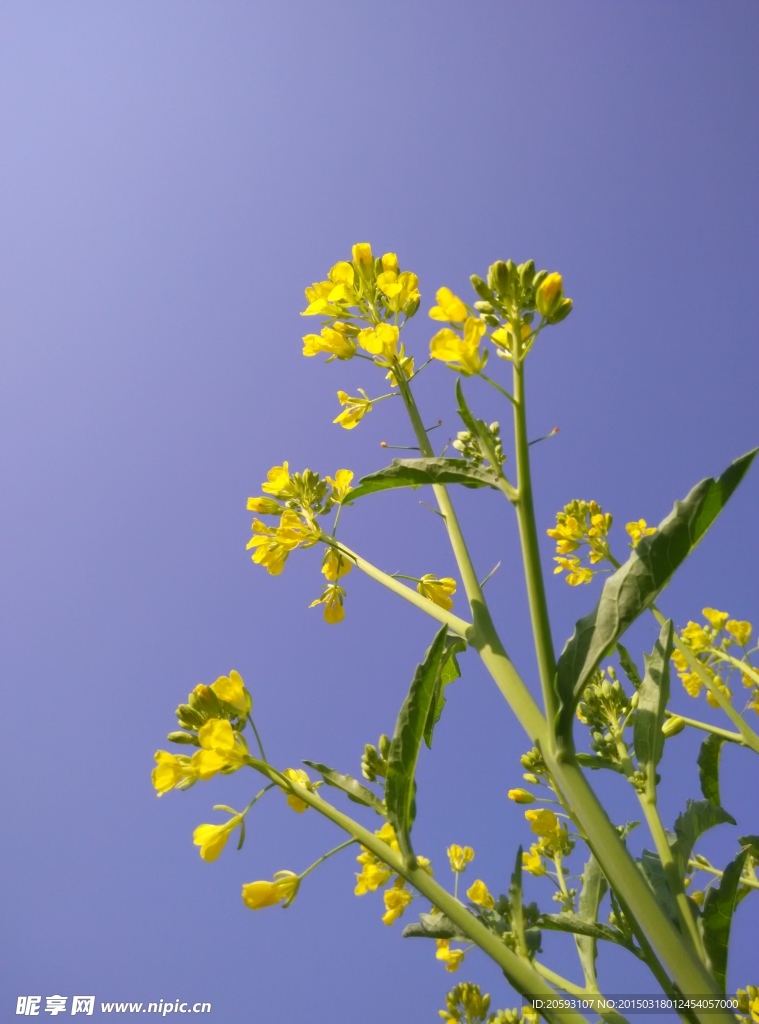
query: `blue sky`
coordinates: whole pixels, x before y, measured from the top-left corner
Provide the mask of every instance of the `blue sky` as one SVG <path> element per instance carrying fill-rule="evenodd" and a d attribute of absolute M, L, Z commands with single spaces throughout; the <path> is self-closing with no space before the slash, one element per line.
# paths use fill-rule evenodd
<path fill-rule="evenodd" d="M 190 838 L 216 802 L 244 805 L 253 790 L 241 773 L 156 800 L 148 774 L 178 704 L 195 684 L 237 668 L 249 684 L 269 754 L 282 768 L 309 757 L 357 774 L 361 749 L 392 726 L 416 664 L 435 628 L 354 572 L 343 625 L 329 628 L 308 604 L 320 591 L 318 554 L 306 552 L 272 580 L 245 556 L 250 517 L 244 507 L 272 464 L 366 473 L 388 461 L 378 442 L 410 443 L 392 403 L 384 403 L 353 433 L 332 425 L 338 388 L 374 387 L 361 366 L 302 359 L 302 289 L 365 239 L 419 273 L 424 307 L 407 332 L 414 351 L 424 354 L 433 329 L 424 314 L 441 284 L 466 293 L 468 276 L 501 257 L 561 270 L 576 312 L 542 339 L 530 366 L 530 425 L 536 436 L 559 425 L 559 436 L 533 450 L 540 527 L 570 498 L 596 498 L 619 519 L 659 520 L 690 487 L 756 444 L 757 135 L 759 10 L 752 2 L 480 2 L 475 4 L 250 2 L 9 2 L 4 6 L 1 118 L 4 144 L 2 444 L 4 761 L 5 1017 L 20 994 L 93 993 L 99 1000 L 210 999 L 214 1024 L 295 1020 L 380 1022 L 434 1019 L 451 980 L 426 946 L 380 924 L 380 899 L 353 897 L 352 853 L 342 854 L 313 876 L 289 911 L 247 912 L 239 886 L 284 867 L 299 871 L 340 839 L 312 813 L 296 817 L 275 794 L 255 810 L 244 851 L 202 864 Z M 418 847 L 440 866 L 451 841 L 475 846 L 477 875 L 505 888 L 515 848 L 530 837 L 504 791 L 518 782 L 524 741 L 497 693 L 469 655 L 431 753 L 421 763 Z M 681 625 L 710 604 L 740 618 L 756 618 L 756 471 L 672 586 L 665 608 Z M 381 495 L 344 516 L 345 540 L 389 571 L 450 573 L 454 567 L 434 517 L 410 494 Z M 455 495 L 482 574 L 501 558 L 504 566 L 489 587 L 508 650 L 528 682 L 535 679 L 514 525 L 495 497 Z M 671 822 L 687 796 L 697 797 L 696 739 L 686 734 L 664 766 L 663 807 Z M 752 755 L 733 749 L 725 754 L 725 801 L 745 832 L 759 832 L 755 801 L 745 799 Z M 453 374 L 438 365 L 419 384 L 425 415 L 454 434 Z M 590 605 L 594 594 L 551 578 L 548 590 L 558 643 Z M 743 904 L 729 984 L 756 983 L 755 926 Z M 651 990 L 638 967 L 604 950 L 607 991 Z M 472 956 L 455 980 L 480 980 L 499 1007 L 515 1005 L 496 969 Z M 467 391 L 480 416 L 508 420 L 498 401 L 473 384 Z M 723 861 L 732 854 L 735 831 L 726 826 L 703 846 Z M 623 816 L 635 813 L 629 795 L 612 785 L 606 794 Z M 557 966 L 576 973 L 569 948 L 546 941 Z M 630 642 L 638 653 L 654 643 L 643 627 Z"/>

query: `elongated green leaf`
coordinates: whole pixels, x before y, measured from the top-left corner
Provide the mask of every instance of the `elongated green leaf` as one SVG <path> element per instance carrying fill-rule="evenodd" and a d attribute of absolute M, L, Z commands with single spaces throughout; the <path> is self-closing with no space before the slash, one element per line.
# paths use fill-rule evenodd
<path fill-rule="evenodd" d="M 639 766 L 646 774 L 647 778 L 653 778 L 665 747 L 662 726 L 670 691 L 669 663 L 673 645 L 673 624 L 669 619 L 662 627 L 657 642 L 651 655 L 644 655 L 645 673 L 638 691 L 638 705 L 635 712 L 634 729 L 634 747 Z"/>
<path fill-rule="evenodd" d="M 468 939 L 447 916 L 441 913 L 421 913 L 418 922 L 410 923 L 403 928 L 402 937 L 416 937 L 464 941 Z"/>
<path fill-rule="evenodd" d="M 319 773 L 327 784 L 342 791 L 354 802 L 370 807 L 383 817 L 388 816 L 384 806 L 378 796 L 352 777 L 338 772 L 321 763 L 308 760 L 302 762 Z"/>
<path fill-rule="evenodd" d="M 574 712 L 582 691 L 603 658 L 608 655 L 625 631 L 645 609 L 649 607 L 716 518 L 746 473 L 756 454 L 755 449 L 735 461 L 717 480 L 708 478 L 696 485 L 682 502 L 676 502 L 672 512 L 659 525 L 654 534 L 641 540 L 626 563 L 606 580 L 597 607 L 576 624 L 575 630 L 560 656 L 557 668 L 557 694 L 560 706 L 557 723 L 557 732 L 561 745 L 571 749 Z"/>
<path fill-rule="evenodd" d="M 578 917 L 591 925 L 597 925 L 598 909 L 607 887 L 606 880 L 595 857 L 592 853 L 584 868 L 578 906 Z M 587 987 L 595 987 L 597 979 L 595 966 L 597 951 L 596 936 L 578 934 L 576 942 Z"/>
<path fill-rule="evenodd" d="M 607 925 L 588 921 L 571 911 L 558 914 L 541 914 L 537 922 L 543 929 L 570 933 L 580 936 L 585 936 L 594 940 L 601 940 L 613 942 L 632 950 L 632 945 L 619 930 Z"/>
<path fill-rule="evenodd" d="M 702 917 L 704 945 L 711 962 L 712 971 L 722 993 L 726 993 L 726 977 L 729 940 L 733 913 L 738 901 L 738 889 L 748 850 L 744 849 L 725 868 L 719 885 L 708 890 Z"/>
<path fill-rule="evenodd" d="M 697 761 L 701 788 L 703 796 L 712 804 L 716 806 L 721 806 L 719 779 L 719 763 L 724 738 L 715 734 L 710 734 L 704 741 L 701 746 Z"/>
<path fill-rule="evenodd" d="M 410 689 L 399 714 L 388 757 L 388 766 L 385 789 L 385 800 L 389 819 L 394 828 L 401 852 L 407 864 L 413 867 L 415 859 L 410 840 L 410 834 L 415 815 L 415 783 L 414 778 L 420 747 L 434 697 L 436 687 L 447 645 L 447 627 L 444 626 L 437 634 L 422 663 L 417 667 Z"/>
<path fill-rule="evenodd" d="M 431 749 L 434 730 L 441 717 L 446 701 L 445 688 L 461 676 L 461 672 L 458 664 L 457 655 L 465 650 L 467 643 L 460 637 L 449 635 L 446 642 L 446 650 L 442 659 L 440 672 L 435 685 L 435 690 L 424 732 L 424 739 L 427 747 Z"/>
<path fill-rule="evenodd" d="M 657 854 L 648 850 L 644 849 L 638 863 L 644 875 L 649 883 L 660 906 L 678 930 L 680 930 L 680 920 L 676 902 L 666 876 L 661 860 Z"/>
<path fill-rule="evenodd" d="M 638 668 L 625 646 L 618 642 L 616 646 L 620 664 L 627 677 L 633 686 L 637 689 L 641 686 L 642 680 Z"/>
<path fill-rule="evenodd" d="M 441 484 L 462 484 L 469 488 L 491 487 L 499 490 L 498 479 L 491 469 L 475 466 L 463 459 L 442 457 L 438 458 L 394 459 L 390 466 L 362 478 L 357 485 L 344 499 L 344 503 L 349 504 L 366 495 L 393 488 L 406 487 L 417 488 L 422 485 Z"/>
<path fill-rule="evenodd" d="M 736 825 L 735 819 L 719 805 L 714 805 L 707 800 L 697 801 L 687 800 L 685 812 L 679 815 L 675 823 L 676 840 L 672 848 L 682 877 L 684 876 L 687 865 L 695 844 L 699 837 L 708 830 L 717 825 L 725 823 Z"/>
<path fill-rule="evenodd" d="M 469 409 L 464 397 L 460 377 L 456 383 L 456 392 L 459 416 L 469 432 L 479 441 L 480 449 L 493 467 L 498 467 L 499 463 L 496 457 L 492 436 L 486 423 L 482 420 L 475 418 Z"/>

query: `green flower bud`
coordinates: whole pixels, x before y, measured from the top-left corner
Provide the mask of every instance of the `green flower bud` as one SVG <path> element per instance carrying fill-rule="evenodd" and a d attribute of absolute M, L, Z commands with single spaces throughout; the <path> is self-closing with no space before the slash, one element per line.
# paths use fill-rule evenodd
<path fill-rule="evenodd" d="M 419 308 L 420 304 L 420 297 L 418 296 L 409 300 L 403 308 L 404 315 L 409 319 L 415 315 Z"/>
<path fill-rule="evenodd" d="M 491 290 L 483 279 L 476 275 L 471 275 L 470 280 L 474 291 L 484 300 L 492 302 L 494 298 L 493 291 Z"/>
<path fill-rule="evenodd" d="M 167 739 L 171 742 L 179 744 L 201 746 L 196 736 L 190 733 L 182 731 L 175 731 L 167 734 Z"/>

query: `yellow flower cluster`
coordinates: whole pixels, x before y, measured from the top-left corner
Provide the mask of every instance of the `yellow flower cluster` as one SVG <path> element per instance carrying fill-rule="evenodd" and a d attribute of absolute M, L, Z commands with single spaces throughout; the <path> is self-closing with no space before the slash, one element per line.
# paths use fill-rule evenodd
<path fill-rule="evenodd" d="M 594 569 L 582 564 L 581 557 L 574 553 L 587 546 L 590 565 L 594 565 L 609 557 L 607 535 L 612 523 L 612 515 L 604 512 L 600 506 L 594 501 L 573 500 L 556 517 L 556 527 L 547 531 L 548 536 L 556 540 L 555 575 L 565 570 L 567 574 L 566 580 L 569 585 L 574 586 L 590 582 L 595 574 Z"/>
<path fill-rule="evenodd" d="M 359 896 L 375 891 L 391 883 L 390 887 L 383 893 L 385 912 L 382 917 L 383 923 L 389 926 L 400 917 L 413 898 L 412 894 L 406 889 L 406 883 L 403 878 L 395 874 L 389 866 L 365 847 L 361 847 L 361 852 L 356 859 L 362 869 L 356 876 L 355 894 Z M 399 853 L 399 845 L 393 828 L 388 822 L 374 834 L 391 848 L 395 853 Z M 429 860 L 424 857 L 417 857 L 418 866 L 432 874 Z"/>
<path fill-rule="evenodd" d="M 755 1024 L 759 1024 L 759 986 L 748 985 L 745 989 L 738 989 L 736 993 L 739 1013 L 748 1015 L 737 1018 L 748 1023 L 749 1021 Z"/>
<path fill-rule="evenodd" d="M 529 824 L 532 832 L 539 837 L 539 841 L 531 846 L 528 852 L 522 853 L 522 868 L 532 875 L 539 876 L 547 873 L 543 858 L 555 860 L 568 854 L 575 846 L 569 836 L 567 827 L 551 809 L 532 809 L 525 812 L 525 817 Z"/>
<path fill-rule="evenodd" d="M 697 697 L 706 685 L 703 674 L 729 701 L 733 695 L 727 681 L 734 671 L 738 671 L 743 684 L 750 692 L 748 706 L 759 714 L 759 673 L 750 660 L 751 651 L 747 650 L 752 635 L 752 624 L 748 621 L 731 619 L 728 613 L 706 606 L 702 611 L 705 624 L 689 621 L 680 634 L 680 640 L 698 660 L 701 673 L 697 671 L 682 650 L 675 649 L 672 654 L 672 660 L 687 693 L 692 697 Z M 707 687 L 706 699 L 714 707 L 719 707 L 719 702 L 712 691 Z M 737 647 L 744 648 L 738 658 L 730 649 Z M 724 668 L 726 675 L 720 673 Z"/>
<path fill-rule="evenodd" d="M 325 281 L 316 282 L 306 289 L 307 306 L 301 316 L 322 316 L 324 323 L 320 333 L 303 336 L 303 354 L 310 357 L 322 353 L 326 354 L 328 363 L 334 359 L 347 360 L 353 357 L 359 347 L 374 357 L 378 365 L 390 366 L 401 354 L 398 348 L 399 329 L 397 323 L 398 315 L 402 313 L 407 320 L 418 310 L 420 298 L 417 275 L 400 269 L 396 253 L 387 253 L 375 260 L 369 243 L 357 243 L 352 250 L 352 261 L 340 261 L 332 267 Z M 371 326 L 363 328 L 359 325 L 363 322 Z"/>
<path fill-rule="evenodd" d="M 207 780 L 222 772 L 229 773 L 237 770 L 245 764 L 249 753 L 244 738 L 234 730 L 229 720 L 211 719 L 198 730 L 197 738 L 200 748 L 192 757 L 174 755 L 165 751 L 157 751 L 155 755 L 157 766 L 152 773 L 153 784 L 159 796 L 175 788 L 184 789 L 198 780 Z"/>
<path fill-rule="evenodd" d="M 466 376 L 477 375 L 482 371 L 487 361 L 487 351 L 480 352 L 480 341 L 486 330 L 486 323 L 475 317 L 466 317 L 460 330 L 452 328 L 441 328 L 430 341 L 430 356 L 445 363 L 452 369 Z"/>
<path fill-rule="evenodd" d="M 309 548 L 324 539 L 316 519 L 343 500 L 350 491 L 353 473 L 346 469 L 338 469 L 334 477 L 321 478 L 309 470 L 291 476 L 288 462 L 271 468 L 262 487 L 264 495 L 248 499 L 248 510 L 265 515 L 279 515 L 279 523 L 271 528 L 256 518 L 252 524 L 253 535 L 246 548 L 253 549 L 252 560 L 266 567 L 269 575 L 280 575 L 292 550 L 299 548 Z M 324 556 L 322 571 L 328 584 L 320 596 L 309 607 L 323 605 L 325 622 L 332 624 L 343 621 L 345 590 L 336 581 L 349 573 L 352 567 L 350 561 L 335 548 L 330 547 Z"/>

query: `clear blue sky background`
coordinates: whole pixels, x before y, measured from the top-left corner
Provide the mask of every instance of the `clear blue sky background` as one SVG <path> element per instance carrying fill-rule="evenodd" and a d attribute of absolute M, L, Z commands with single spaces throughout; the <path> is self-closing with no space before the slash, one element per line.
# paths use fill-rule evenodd
<path fill-rule="evenodd" d="M 312 813 L 296 817 L 276 793 L 251 815 L 246 849 L 203 864 L 190 838 L 216 802 L 244 805 L 256 782 L 242 773 L 156 800 L 148 775 L 177 705 L 194 685 L 237 667 L 250 686 L 269 755 L 283 767 L 311 757 L 357 774 L 363 744 L 390 730 L 416 664 L 435 628 L 354 572 L 343 625 L 329 628 L 308 604 L 321 590 L 317 552 L 294 556 L 278 580 L 249 563 L 246 502 L 273 463 L 364 473 L 388 461 L 378 442 L 410 443 L 393 403 L 384 403 L 353 433 L 333 426 L 337 389 L 378 388 L 365 363 L 321 365 L 300 355 L 302 289 L 363 239 L 420 274 L 424 309 L 407 333 L 415 353 L 425 353 L 432 327 L 424 314 L 440 284 L 466 292 L 468 275 L 509 256 L 561 270 L 577 308 L 567 323 L 542 337 L 531 366 L 531 430 L 537 435 L 560 425 L 560 436 L 534 450 L 541 527 L 572 497 L 596 498 L 619 518 L 659 520 L 688 488 L 757 443 L 757 143 L 759 8 L 755 2 L 441 2 L 108 2 L 12 0 L 4 5 L 1 77 L 3 349 L 2 431 L 4 956 L 1 1020 L 11 1020 L 17 994 L 95 994 L 99 1000 L 211 1000 L 213 1024 L 434 1020 L 451 980 L 480 980 L 498 1006 L 516 1005 L 497 970 L 472 953 L 457 977 L 447 976 L 428 945 L 381 925 L 379 896 L 354 897 L 352 853 L 341 855 L 308 880 L 292 908 L 253 914 L 240 903 L 240 885 L 281 868 L 300 870 L 340 838 Z M 477 876 L 504 889 L 516 846 L 530 840 L 520 811 L 505 799 L 526 744 L 493 686 L 469 655 L 432 752 L 421 759 L 417 844 L 445 877 L 444 849 L 452 841 L 475 846 Z M 681 625 L 707 604 L 756 618 L 756 470 L 671 589 L 664 605 Z M 344 518 L 345 540 L 390 571 L 449 573 L 454 568 L 437 521 L 411 494 L 396 494 L 356 508 Z M 529 682 L 535 679 L 513 523 L 497 497 L 467 494 L 458 500 L 479 569 L 504 564 L 489 586 L 507 646 Z M 724 826 L 702 848 L 725 862 L 738 834 L 759 831 L 755 757 L 733 748 L 725 753 L 725 800 L 744 832 Z M 685 734 L 664 761 L 663 807 L 670 826 L 686 795 L 698 797 L 695 738 Z M 747 901 L 738 914 L 730 986 L 758 983 L 756 915 Z M 425 415 L 453 434 L 452 373 L 439 365 L 420 387 Z M 559 642 L 595 597 L 550 578 L 549 593 Z M 603 950 L 607 991 L 651 991 L 652 985 L 634 963 Z M 546 939 L 547 959 L 577 977 L 570 944 Z M 474 384 L 468 390 L 480 414 L 507 422 L 506 410 Z M 635 816 L 631 795 L 614 783 L 607 791 L 619 821 Z M 633 637 L 636 652 L 653 645 L 648 625 Z"/>

